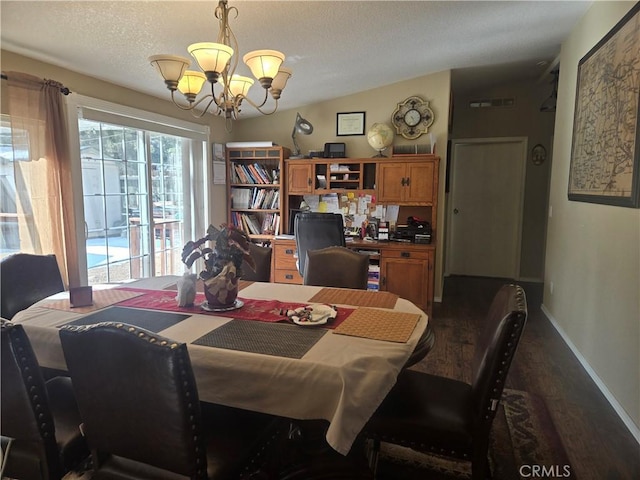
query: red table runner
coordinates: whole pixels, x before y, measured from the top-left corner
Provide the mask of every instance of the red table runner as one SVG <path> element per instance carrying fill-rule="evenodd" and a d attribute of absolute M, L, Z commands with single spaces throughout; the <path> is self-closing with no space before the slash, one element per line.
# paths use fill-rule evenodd
<path fill-rule="evenodd" d="M 204 310 L 199 306 L 206 300 L 203 293 L 197 293 L 194 305 L 189 307 L 179 307 L 177 304 L 175 291 L 160 291 L 129 288 L 123 288 L 123 290 L 142 292 L 142 295 L 121 301 L 116 305 L 126 307 L 139 308 L 196 314 L 206 314 L 248 320 L 267 322 L 289 321 L 286 312 L 309 304 L 305 303 L 282 302 L 277 300 L 250 299 L 237 297 L 245 303 L 241 308 L 223 312 L 209 312 Z M 337 327 L 352 313 L 353 309 L 342 307 L 336 308 L 337 312 L 336 320 L 321 327 L 333 329 Z"/>

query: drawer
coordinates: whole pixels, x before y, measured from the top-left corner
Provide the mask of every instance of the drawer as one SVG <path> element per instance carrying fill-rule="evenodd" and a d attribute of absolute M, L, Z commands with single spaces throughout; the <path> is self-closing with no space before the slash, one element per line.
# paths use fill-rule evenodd
<path fill-rule="evenodd" d="M 283 270 L 276 269 L 274 273 L 274 282 L 277 283 L 302 284 L 303 280 L 297 269 L 281 269 Z"/>
<path fill-rule="evenodd" d="M 382 258 L 387 259 L 414 259 L 425 260 L 429 258 L 430 252 L 425 250 L 397 249 L 399 250 L 383 250 L 381 253 Z"/>
<path fill-rule="evenodd" d="M 296 262 L 297 258 L 296 259 L 295 254 L 296 250 L 295 245 L 275 245 L 274 249 L 275 261 L 275 269 L 278 270 L 282 269 L 283 270 L 288 269 L 297 270 Z"/>

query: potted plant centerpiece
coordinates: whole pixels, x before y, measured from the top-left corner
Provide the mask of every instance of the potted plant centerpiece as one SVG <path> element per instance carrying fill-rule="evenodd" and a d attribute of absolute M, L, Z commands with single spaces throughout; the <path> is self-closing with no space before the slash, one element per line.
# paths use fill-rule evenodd
<path fill-rule="evenodd" d="M 204 291 L 207 302 L 202 305 L 203 309 L 216 311 L 241 307 L 237 302 L 238 286 L 238 281 L 242 274 L 243 259 L 254 270 L 255 264 L 249 252 L 250 241 L 246 233 L 230 225 L 223 224 L 220 229 L 210 225 L 207 230 L 207 235 L 195 241 L 189 241 L 184 245 L 181 258 L 184 264 L 190 269 L 198 258 L 202 258 L 204 262 L 204 268 L 198 275 L 204 284 Z M 213 249 L 206 243 L 210 241 L 215 243 Z"/>

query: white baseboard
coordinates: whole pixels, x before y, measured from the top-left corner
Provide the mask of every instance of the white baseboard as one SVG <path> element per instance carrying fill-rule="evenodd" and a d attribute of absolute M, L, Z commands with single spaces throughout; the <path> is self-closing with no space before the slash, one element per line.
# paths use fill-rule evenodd
<path fill-rule="evenodd" d="M 560 326 L 555 318 L 550 313 L 543 304 L 541 309 L 580 363 L 605 397 L 638 443 L 640 444 L 640 429 L 626 412 L 589 364 Z"/>

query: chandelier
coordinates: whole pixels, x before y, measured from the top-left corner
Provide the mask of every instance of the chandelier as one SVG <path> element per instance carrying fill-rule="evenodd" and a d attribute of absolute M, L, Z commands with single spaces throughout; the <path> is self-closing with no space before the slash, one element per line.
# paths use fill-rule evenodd
<path fill-rule="evenodd" d="M 191 59 L 175 55 L 164 54 L 151 56 L 148 60 L 161 76 L 170 92 L 173 103 L 181 109 L 191 111 L 194 116 L 201 117 L 211 108 L 213 114 L 224 115 L 227 129 L 230 132 L 232 120 L 237 119 L 244 101 L 266 116 L 275 113 L 281 93 L 292 73 L 290 69 L 281 66 L 285 58 L 283 53 L 273 50 L 255 50 L 244 55 L 243 60 L 264 90 L 264 99 L 259 104 L 247 97 L 248 90 L 254 83 L 253 79 L 235 73 L 238 62 L 238 46 L 236 38 L 229 24 L 229 15 L 232 11 L 237 18 L 238 12 L 237 8 L 227 6 L 227 0 L 219 0 L 215 13 L 220 28 L 216 42 L 203 42 L 190 45 L 187 50 L 202 71 L 187 70 L 191 63 Z M 208 80 L 211 91 L 197 101 L 197 97 Z M 183 94 L 189 104 L 179 103 L 175 98 L 176 89 Z M 263 109 L 270 94 L 275 101 L 272 109 L 268 111 Z M 208 102 L 201 112 L 196 114 L 194 110 L 204 102 Z"/>

